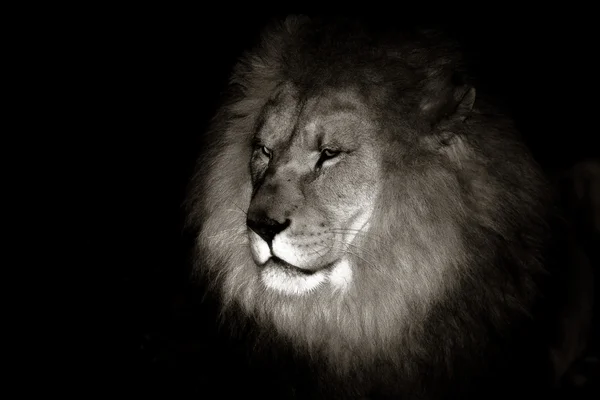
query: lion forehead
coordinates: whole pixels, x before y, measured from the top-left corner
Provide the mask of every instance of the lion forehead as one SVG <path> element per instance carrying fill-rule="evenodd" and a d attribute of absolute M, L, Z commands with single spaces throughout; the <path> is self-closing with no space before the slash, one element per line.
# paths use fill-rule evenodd
<path fill-rule="evenodd" d="M 373 125 L 370 111 L 364 100 L 359 96 L 357 92 L 351 89 L 342 89 L 340 90 L 328 90 L 322 95 L 311 98 L 307 103 L 304 112 L 304 116 L 305 121 L 303 125 L 306 134 L 316 137 L 319 135 L 327 136 L 324 139 L 351 140 L 356 138 L 358 134 Z"/>
<path fill-rule="evenodd" d="M 284 143 L 290 146 L 292 142 L 299 143 L 304 147 L 308 145 L 316 149 L 323 147 L 344 148 L 356 148 L 365 139 L 361 133 L 371 133 L 375 124 L 365 100 L 352 88 L 325 88 L 317 93 L 313 92 L 308 96 L 300 97 L 299 91 L 292 85 L 285 84 L 286 95 L 279 93 L 267 102 L 260 117 L 257 133 L 258 140 L 267 143 Z"/>
<path fill-rule="evenodd" d="M 268 143 L 277 140 L 285 140 L 292 132 L 297 122 L 298 116 L 298 110 L 300 106 L 296 90 L 292 85 L 284 84 L 279 87 L 276 91 L 266 102 L 259 115 L 257 124 L 256 135 L 260 142 Z"/>

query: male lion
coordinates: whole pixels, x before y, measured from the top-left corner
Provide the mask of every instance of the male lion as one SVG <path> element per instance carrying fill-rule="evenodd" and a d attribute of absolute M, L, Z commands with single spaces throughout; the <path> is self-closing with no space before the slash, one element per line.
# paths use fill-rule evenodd
<path fill-rule="evenodd" d="M 231 100 L 219 111 L 209 135 L 209 145 L 200 162 L 190 198 L 190 223 L 197 228 L 197 268 L 220 295 L 226 322 L 244 321 L 254 327 L 256 352 L 276 356 L 291 353 L 289 363 L 264 381 L 284 379 L 290 390 L 274 394 L 281 397 L 370 398 L 485 398 L 550 387 L 580 353 L 582 339 L 568 347 L 563 344 L 559 315 L 570 315 L 559 300 L 565 268 L 577 251 L 567 244 L 567 227 L 557 215 L 548 182 L 518 136 L 510 120 L 500 114 L 473 87 L 456 45 L 432 31 L 394 33 L 347 21 L 291 17 L 266 32 L 261 45 L 239 63 L 231 81 Z M 581 312 L 574 335 L 582 338 L 589 324 L 591 287 L 582 288 L 568 304 Z M 568 269 L 575 276 L 580 269 Z"/>

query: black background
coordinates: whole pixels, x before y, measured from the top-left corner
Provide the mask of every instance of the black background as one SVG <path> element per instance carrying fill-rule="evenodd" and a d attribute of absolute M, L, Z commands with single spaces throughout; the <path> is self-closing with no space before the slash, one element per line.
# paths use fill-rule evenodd
<path fill-rule="evenodd" d="M 181 206 L 199 148 L 201 136 L 214 113 L 236 57 L 255 40 L 263 24 L 276 14 L 255 11 L 233 15 L 200 8 L 194 10 L 152 9 L 89 11 L 70 35 L 85 31 L 87 35 L 71 49 L 82 54 L 77 63 L 82 106 L 86 120 L 80 138 L 81 170 L 74 168 L 84 189 L 81 200 L 84 210 L 77 230 L 84 238 L 84 267 L 104 283 L 95 299 L 93 311 L 85 311 L 92 323 L 81 352 L 85 360 L 79 372 L 84 376 L 88 393 L 107 390 L 114 393 L 138 395 L 172 391 L 185 393 L 233 367 L 217 366 L 219 342 L 214 336 L 214 316 L 208 312 L 191 315 L 187 302 L 200 295 L 188 287 L 190 237 L 182 230 L 183 212 Z M 599 155 L 595 149 L 597 93 L 596 28 L 587 22 L 590 9 L 509 9 L 492 5 L 479 11 L 469 8 L 433 11 L 433 4 L 417 9 L 398 6 L 399 12 L 386 11 L 387 17 L 400 23 L 444 24 L 464 39 L 488 90 L 497 94 L 514 114 L 539 162 L 549 169 L 566 167 L 581 158 Z M 194 340 L 196 361 L 174 364 L 164 350 L 178 348 L 191 352 Z M 230 385 L 242 384 L 220 377 Z"/>

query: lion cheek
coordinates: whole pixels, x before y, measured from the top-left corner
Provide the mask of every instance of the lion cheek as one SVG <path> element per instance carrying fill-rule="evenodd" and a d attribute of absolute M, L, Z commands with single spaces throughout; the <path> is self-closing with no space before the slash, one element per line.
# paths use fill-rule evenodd
<path fill-rule="evenodd" d="M 277 236 L 272 243 L 273 255 L 290 264 L 298 268 L 308 271 L 313 271 L 322 268 L 324 263 L 326 263 L 329 252 L 330 245 L 328 245 L 325 239 L 317 241 L 311 238 L 307 239 L 299 236 L 294 238 L 283 234 Z"/>

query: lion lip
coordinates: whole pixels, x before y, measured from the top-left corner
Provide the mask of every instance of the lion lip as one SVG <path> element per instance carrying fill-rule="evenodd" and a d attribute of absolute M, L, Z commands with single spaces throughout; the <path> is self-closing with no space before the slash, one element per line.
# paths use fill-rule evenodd
<path fill-rule="evenodd" d="M 295 274 L 306 275 L 312 275 L 318 272 L 321 272 L 328 269 L 332 267 L 334 263 L 327 264 L 322 267 L 314 269 L 307 269 L 295 266 L 273 255 L 263 266 L 269 266 L 279 268 Z"/>

